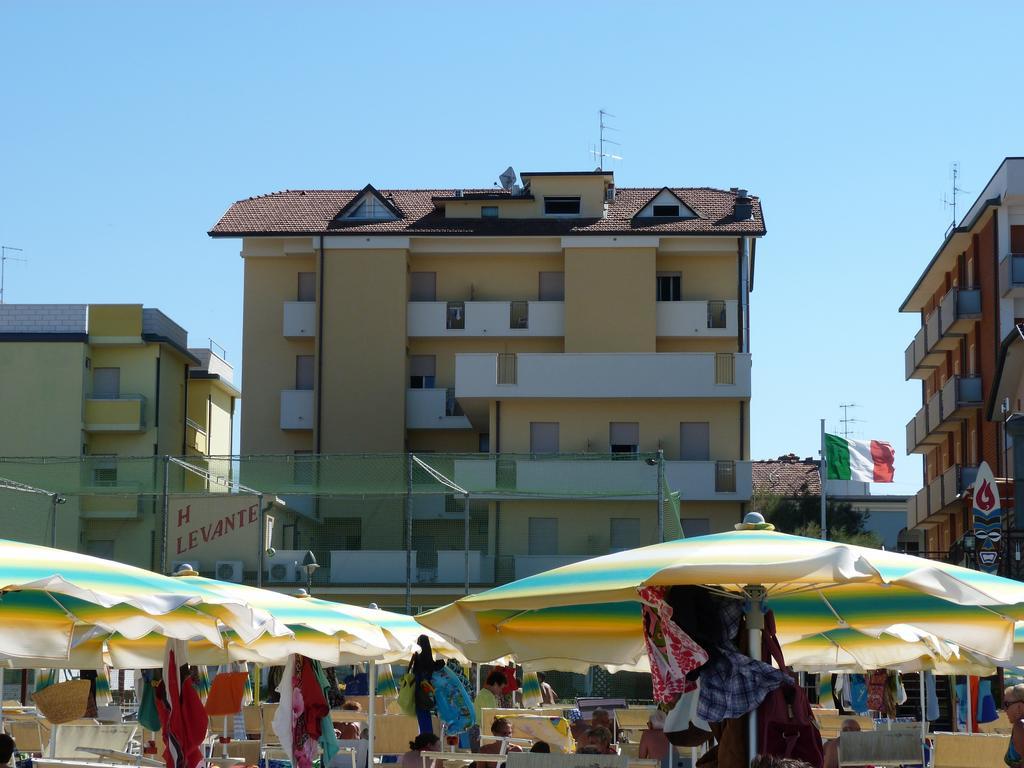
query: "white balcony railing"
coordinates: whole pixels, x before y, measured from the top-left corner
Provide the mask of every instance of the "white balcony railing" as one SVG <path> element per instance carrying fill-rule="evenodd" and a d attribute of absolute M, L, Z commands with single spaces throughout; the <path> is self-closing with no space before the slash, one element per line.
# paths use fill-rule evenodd
<path fill-rule="evenodd" d="M 499 476 L 497 461 L 493 459 L 472 459 L 456 460 L 454 468 L 455 482 L 475 495 L 496 497 L 528 495 L 543 498 L 564 497 L 571 488 L 587 488 L 588 492 L 618 498 L 657 498 L 657 469 L 641 459 L 630 460 L 594 459 L 521 459 L 507 458 Z M 752 498 L 752 464 L 748 461 L 665 461 L 666 480 L 671 490 L 678 491 L 682 501 L 746 501 Z"/>
<path fill-rule="evenodd" d="M 282 390 L 280 398 L 280 428 L 286 430 L 312 430 L 314 425 L 314 390 Z"/>
<path fill-rule="evenodd" d="M 298 301 L 283 302 L 283 336 L 289 338 L 315 337 L 316 319 L 315 310 L 316 302 Z"/>
<path fill-rule="evenodd" d="M 408 389 L 406 396 L 406 429 L 469 429 L 471 425 L 468 419 L 458 407 L 452 390 L 444 388 L 431 388 L 427 389 Z"/>
<path fill-rule="evenodd" d="M 564 302 L 548 301 L 465 301 L 461 302 L 409 302 L 407 306 L 407 331 L 409 337 L 564 337 Z"/>
<path fill-rule="evenodd" d="M 735 336 L 737 332 L 737 300 L 722 300 L 718 301 L 676 301 L 656 302 L 656 317 L 657 337 L 722 337 Z"/>
<path fill-rule="evenodd" d="M 383 584 L 404 583 L 406 579 L 406 551 L 402 550 L 332 550 L 330 564 L 330 582 L 334 584 Z M 411 564 L 414 583 L 417 575 L 417 553 L 414 549 L 411 553 Z"/>
<path fill-rule="evenodd" d="M 513 355 L 486 353 L 456 354 L 456 397 L 497 399 L 520 398 L 671 398 L 679 397 L 746 398 L 751 394 L 751 356 L 746 353 L 528 353 Z"/>

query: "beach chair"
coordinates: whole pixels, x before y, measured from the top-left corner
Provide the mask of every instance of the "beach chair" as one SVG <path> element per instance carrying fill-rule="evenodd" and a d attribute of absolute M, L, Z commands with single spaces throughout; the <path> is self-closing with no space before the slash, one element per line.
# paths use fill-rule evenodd
<path fill-rule="evenodd" d="M 628 759 L 621 755 L 605 755 L 541 753 L 515 752 L 507 756 L 506 768 L 595 768 L 628 768 Z"/>
<path fill-rule="evenodd" d="M 263 705 L 252 705 L 243 707 L 242 712 L 244 729 L 249 738 L 261 739 L 265 729 L 269 727 L 277 708 L 277 704 L 265 704 Z"/>
<path fill-rule="evenodd" d="M 839 766 L 884 766 L 921 765 L 924 761 L 922 740 L 919 732 L 899 730 L 893 731 L 842 732 L 839 736 Z"/>
<path fill-rule="evenodd" d="M 18 752 L 33 755 L 42 755 L 49 742 L 50 736 L 50 730 L 44 727 L 42 721 L 36 718 L 21 720 L 4 719 L 5 730 L 15 741 Z"/>
<path fill-rule="evenodd" d="M 258 740 L 240 740 L 231 742 L 226 745 L 227 756 L 235 758 L 243 758 L 245 765 L 259 765 L 261 760 L 261 742 Z"/>
<path fill-rule="evenodd" d="M 417 718 L 402 714 L 396 715 L 386 714 L 375 717 L 374 747 L 374 755 L 402 755 L 409 750 L 409 742 L 413 741 L 419 733 Z M 440 726 L 434 717 L 433 733 L 440 733 Z"/>
<path fill-rule="evenodd" d="M 565 709 L 560 707 L 555 707 L 549 706 L 529 709 L 497 708 L 483 708 L 481 711 L 481 719 L 480 728 L 482 733 L 490 733 L 490 728 L 493 721 L 496 717 L 500 717 L 507 718 L 522 715 L 537 715 L 549 717 L 560 717 L 564 715 Z"/>
<path fill-rule="evenodd" d="M 117 724 L 113 725 L 89 724 L 76 724 L 70 723 L 56 726 L 50 741 L 51 749 L 47 750 L 49 758 L 88 759 L 89 752 L 82 751 L 83 748 L 95 748 L 123 753 L 127 753 L 131 742 L 138 728 L 137 724 Z"/>
<path fill-rule="evenodd" d="M 1005 711 L 999 710 L 997 720 L 989 723 L 980 724 L 979 727 L 983 733 L 992 733 L 1009 735 L 1012 731 L 1012 726 Z"/>
<path fill-rule="evenodd" d="M 933 768 L 989 768 L 1003 765 L 1003 759 L 1009 743 L 1009 736 L 994 734 L 963 734 L 939 732 L 933 734 L 934 742 L 933 759 L 932 764 Z"/>
<path fill-rule="evenodd" d="M 647 728 L 647 724 L 651 714 L 655 711 L 655 707 L 632 707 L 624 709 L 612 709 L 613 721 L 617 731 L 625 732 L 629 741 L 635 743 L 639 743 L 639 734 Z"/>
<path fill-rule="evenodd" d="M 364 739 L 355 739 L 347 740 L 339 739 L 338 744 L 341 749 L 348 752 L 348 757 L 340 752 L 328 763 L 328 768 L 370 768 L 367 763 L 368 755 L 368 741 Z"/>

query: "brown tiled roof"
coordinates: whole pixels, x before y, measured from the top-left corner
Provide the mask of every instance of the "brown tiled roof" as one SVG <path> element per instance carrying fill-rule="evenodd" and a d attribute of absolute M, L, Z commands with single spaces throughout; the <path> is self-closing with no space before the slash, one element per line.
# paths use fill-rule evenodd
<path fill-rule="evenodd" d="M 434 199 L 456 199 L 457 189 L 415 190 L 377 190 L 378 194 L 403 214 L 401 219 L 372 222 L 337 219 L 339 212 L 364 190 L 289 190 L 241 200 L 231 206 L 208 234 L 215 237 L 263 235 L 300 235 L 395 234 L 412 236 L 449 235 L 538 235 L 545 236 L 626 234 L 717 235 L 764 235 L 765 229 L 760 200 L 752 196 L 753 217 L 739 222 L 732 217 L 737 194 L 727 190 L 700 187 L 696 188 L 669 188 L 699 216 L 688 219 L 632 219 L 662 188 L 618 188 L 605 218 L 483 219 L 446 219 L 443 211 L 435 206 Z M 491 189 L 461 190 L 466 194 L 500 197 L 501 193 Z"/>
<path fill-rule="evenodd" d="M 755 493 L 764 493 L 787 497 L 804 495 L 820 496 L 821 485 L 818 471 L 819 465 L 815 459 L 801 459 L 791 453 L 776 460 L 761 460 L 752 462 L 753 488 Z"/>

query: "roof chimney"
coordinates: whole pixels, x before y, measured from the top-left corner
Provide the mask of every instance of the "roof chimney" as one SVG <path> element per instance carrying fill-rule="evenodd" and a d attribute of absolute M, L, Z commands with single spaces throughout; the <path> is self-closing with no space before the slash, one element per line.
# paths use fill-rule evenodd
<path fill-rule="evenodd" d="M 733 219 L 737 221 L 745 221 L 753 218 L 753 212 L 752 201 L 746 189 L 739 188 L 735 190 L 735 199 Z"/>

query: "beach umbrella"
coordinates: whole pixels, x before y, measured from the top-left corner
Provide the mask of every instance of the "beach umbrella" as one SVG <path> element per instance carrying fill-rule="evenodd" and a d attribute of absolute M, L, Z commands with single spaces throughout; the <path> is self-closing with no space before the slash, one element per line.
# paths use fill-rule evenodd
<path fill-rule="evenodd" d="M 133 639 L 155 633 L 179 639 L 203 638 L 212 643 L 220 643 L 220 628 L 228 627 L 249 641 L 266 634 L 285 634 L 288 630 L 270 615 L 234 599 L 139 568 L 78 553 L 0 539 L 0 659 L 67 660 L 74 644 L 92 634 L 118 632 Z"/>
<path fill-rule="evenodd" d="M 994 660 L 1009 659 L 1013 650 L 1014 619 L 1024 618 L 1024 584 L 989 574 L 901 554 L 779 533 L 759 527 L 663 543 L 582 561 L 472 595 L 416 618 L 421 624 L 458 641 L 466 654 L 476 661 L 511 654 L 521 661 L 545 658 L 592 664 L 635 664 L 644 654 L 637 589 L 643 586 L 705 585 L 747 601 L 747 606 L 759 608 L 763 601 L 774 610 L 779 640 L 785 644 L 824 632 L 848 628 L 876 638 L 898 624 Z"/>

